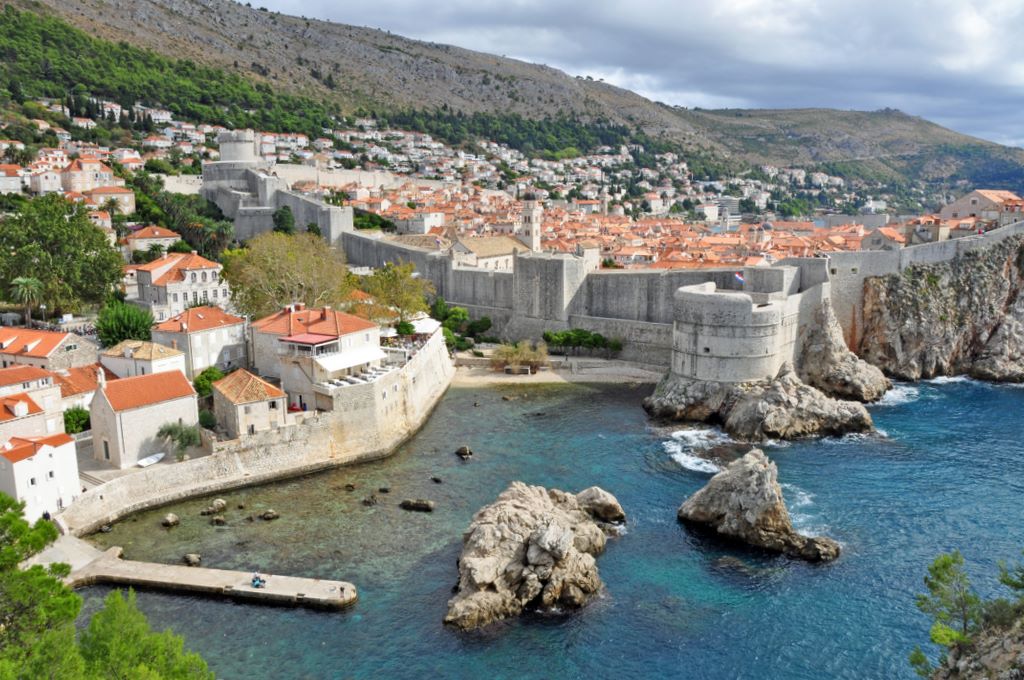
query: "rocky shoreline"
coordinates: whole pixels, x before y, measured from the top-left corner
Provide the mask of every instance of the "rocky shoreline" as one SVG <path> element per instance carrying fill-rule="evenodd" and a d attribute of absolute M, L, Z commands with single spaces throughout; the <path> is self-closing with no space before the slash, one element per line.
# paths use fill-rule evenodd
<path fill-rule="evenodd" d="M 455 594 L 449 601 L 444 622 L 464 630 L 472 630 L 502 619 L 516 616 L 528 609 L 575 609 L 583 606 L 603 588 L 595 560 L 604 550 L 608 535 L 614 532 L 611 523 L 624 521 L 625 515 L 615 496 L 597 487 L 591 487 L 575 495 L 558 490 L 514 482 L 495 501 L 475 514 L 463 538 L 464 545 L 459 561 L 459 580 Z"/>
<path fill-rule="evenodd" d="M 800 350 L 797 365 L 785 361 L 774 378 L 736 383 L 713 382 L 691 379 L 669 372 L 642 405 L 654 417 L 672 420 L 708 422 L 721 425 L 730 436 L 740 441 L 759 442 L 769 439 L 792 439 L 811 436 L 828 436 L 871 431 L 874 423 L 863 403 L 879 400 L 892 385 L 882 371 L 859 358 L 845 346 L 841 329 L 830 304 L 825 302 L 817 313 L 816 319 L 799 342 Z"/>

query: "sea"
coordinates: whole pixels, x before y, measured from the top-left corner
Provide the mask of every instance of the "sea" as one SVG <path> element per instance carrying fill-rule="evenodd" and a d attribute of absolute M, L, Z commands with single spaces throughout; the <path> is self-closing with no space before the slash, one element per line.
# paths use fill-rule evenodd
<path fill-rule="evenodd" d="M 228 501 L 227 526 L 214 527 L 199 513 L 211 498 L 192 500 L 131 516 L 91 539 L 101 546 L 123 545 L 126 558 L 178 564 L 185 552 L 199 552 L 204 566 L 346 580 L 358 586 L 359 602 L 347 611 L 330 612 L 249 604 L 177 594 L 140 592 L 137 601 L 156 629 L 171 629 L 205 657 L 220 679 L 418 678 L 780 678 L 914 678 L 906 658 L 916 644 L 935 654 L 928 642 L 929 621 L 913 604 L 929 563 L 941 552 L 959 549 L 980 595 L 998 596 L 997 561 L 1020 559 L 1024 538 L 1024 389 L 953 378 L 897 386 L 871 408 L 877 434 L 768 444 L 796 529 L 838 539 L 843 553 L 834 564 L 812 565 L 695 534 L 676 521 L 677 507 L 724 465 L 749 449 L 713 428 L 653 423 L 639 405 L 652 386 L 621 384 L 450 389 L 422 430 L 386 460 L 218 495 Z M 442 625 L 456 575 L 461 538 L 475 511 L 496 497 L 513 479 L 575 492 L 596 484 L 615 494 L 629 516 L 622 536 L 610 540 L 598 563 L 606 591 L 581 611 L 531 614 L 467 634 Z M 434 513 L 410 513 L 397 507 L 403 497 L 435 500 Z M 83 621 L 97 609 L 108 587 L 86 588 Z M 169 510 L 181 516 L 181 526 L 164 530 L 159 520 Z M 268 507 L 281 513 L 277 522 L 246 519 Z M 466 463 L 453 454 L 463 444 L 476 454 Z M 373 493 L 378 504 L 362 504 Z"/>

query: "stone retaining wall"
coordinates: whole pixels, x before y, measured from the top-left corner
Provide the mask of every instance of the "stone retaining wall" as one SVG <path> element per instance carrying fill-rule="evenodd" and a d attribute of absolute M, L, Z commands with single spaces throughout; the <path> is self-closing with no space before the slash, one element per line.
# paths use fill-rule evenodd
<path fill-rule="evenodd" d="M 81 536 L 132 513 L 196 496 L 298 476 L 334 467 L 385 457 L 421 427 L 448 387 L 455 371 L 440 333 L 436 334 L 397 374 L 399 388 L 391 399 L 400 406 L 370 417 L 362 410 L 352 412 L 322 413 L 302 425 L 266 432 L 249 439 L 219 442 L 218 453 L 179 463 L 156 465 L 113 480 L 86 492 L 55 519 L 63 532 Z"/>

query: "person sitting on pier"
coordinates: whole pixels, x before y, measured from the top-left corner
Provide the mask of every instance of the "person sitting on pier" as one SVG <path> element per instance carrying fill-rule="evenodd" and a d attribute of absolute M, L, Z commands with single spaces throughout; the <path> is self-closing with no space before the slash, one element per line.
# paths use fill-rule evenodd
<path fill-rule="evenodd" d="M 265 587 L 266 580 L 262 578 L 258 572 L 254 572 L 252 578 L 252 588 L 261 588 Z"/>

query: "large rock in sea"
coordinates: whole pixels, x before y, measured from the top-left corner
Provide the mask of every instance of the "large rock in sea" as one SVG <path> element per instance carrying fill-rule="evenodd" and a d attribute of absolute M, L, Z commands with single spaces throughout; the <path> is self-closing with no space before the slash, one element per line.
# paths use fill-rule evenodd
<path fill-rule="evenodd" d="M 519 615 L 527 608 L 550 609 L 556 607 L 579 608 L 602 588 L 595 557 L 604 551 L 607 525 L 602 517 L 625 517 L 613 496 L 595 486 L 578 495 L 514 481 L 495 501 L 477 512 L 464 536 L 464 545 L 459 561 L 459 581 L 456 595 L 449 600 L 445 622 L 466 630 L 477 628 L 497 620 Z"/>
<path fill-rule="evenodd" d="M 826 436 L 873 430 L 873 422 L 866 408 L 859 402 L 834 399 L 802 381 L 787 361 L 773 380 L 733 384 L 684 379 L 670 375 L 660 383 L 652 396 L 645 399 L 644 406 L 652 415 L 677 420 L 691 420 L 721 423 L 728 434 L 737 440 L 757 442 L 772 438 L 789 439 L 810 436 Z"/>
<path fill-rule="evenodd" d="M 835 560 L 840 552 L 839 544 L 830 538 L 803 536 L 793 529 L 777 477 L 777 467 L 760 449 L 753 449 L 745 455 L 714 476 L 707 484 L 684 502 L 678 512 L 678 518 L 685 523 L 704 526 L 715 530 L 718 534 L 758 547 L 814 562 Z"/>

